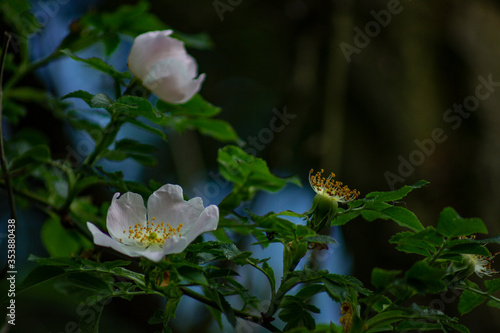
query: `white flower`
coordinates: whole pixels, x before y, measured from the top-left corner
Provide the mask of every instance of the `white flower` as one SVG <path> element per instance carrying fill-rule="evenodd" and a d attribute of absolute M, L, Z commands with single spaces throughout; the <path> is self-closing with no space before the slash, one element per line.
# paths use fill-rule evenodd
<path fill-rule="evenodd" d="M 484 276 L 490 276 L 496 273 L 496 271 L 490 267 L 494 256 L 486 257 L 480 255 L 468 254 L 464 254 L 463 256 L 468 264 L 470 265 L 472 272 L 482 278 Z"/>
<path fill-rule="evenodd" d="M 87 222 L 88 227 L 93 236 L 95 245 L 108 247 L 132 257 L 137 257 L 141 256 L 158 263 L 166 254 L 181 253 L 196 237 L 205 232 L 216 230 L 219 219 L 219 211 L 217 206 L 211 205 L 205 208 L 200 197 L 193 198 L 188 201 L 184 201 L 182 188 L 178 185 L 166 184 L 156 191 L 149 197 L 146 210 L 143 199 L 139 194 L 128 192 L 120 196 L 120 193 L 115 193 L 110 207 L 107 214 L 106 224 L 109 235 L 103 233 L 94 224 Z"/>
<path fill-rule="evenodd" d="M 144 86 L 150 90 L 161 99 L 170 103 L 184 103 L 191 99 L 200 89 L 205 78 L 205 74 L 201 74 L 197 79 L 197 65 L 195 59 L 188 54 L 185 49 L 184 43 L 171 37 L 173 30 L 167 30 L 163 31 L 153 31 L 142 34 L 136 37 L 128 57 L 128 66 L 131 72 L 143 82 Z"/>

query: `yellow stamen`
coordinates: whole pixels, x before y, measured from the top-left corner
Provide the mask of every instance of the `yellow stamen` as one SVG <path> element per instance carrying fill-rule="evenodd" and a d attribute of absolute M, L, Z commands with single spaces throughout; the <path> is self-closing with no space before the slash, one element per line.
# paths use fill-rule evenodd
<path fill-rule="evenodd" d="M 326 178 L 322 176 L 324 169 L 322 169 L 315 174 L 313 169 L 311 169 L 309 175 L 309 181 L 311 186 L 316 193 L 324 195 L 329 197 L 337 201 L 342 202 L 347 202 L 351 201 L 355 199 L 359 196 L 360 192 L 356 190 L 350 190 L 347 185 L 343 185 L 343 183 L 339 181 L 334 181 L 335 175 L 333 172 Z"/>
<path fill-rule="evenodd" d="M 166 240 L 174 236 L 181 236 L 180 232 L 182 227 L 182 223 L 174 229 L 168 222 L 166 226 L 164 221 L 155 225 L 155 223 L 148 224 L 150 223 L 147 220 L 145 225 L 138 223 L 133 226 L 129 226 L 128 231 L 128 239 L 136 241 L 136 245 L 141 246 L 148 247 L 154 245 L 161 247 L 164 245 Z M 127 228 L 122 232 L 127 234 Z M 153 220 L 157 219 L 154 216 L 152 219 Z"/>

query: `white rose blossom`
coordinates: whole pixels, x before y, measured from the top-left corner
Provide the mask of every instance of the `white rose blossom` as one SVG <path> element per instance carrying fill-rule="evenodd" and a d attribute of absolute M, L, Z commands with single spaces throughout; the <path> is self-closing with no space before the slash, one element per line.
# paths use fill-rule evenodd
<path fill-rule="evenodd" d="M 109 235 L 105 234 L 89 221 L 87 226 L 92 234 L 96 245 L 108 247 L 131 257 L 144 257 L 152 261 L 158 262 L 167 254 L 180 253 L 201 234 L 205 232 L 216 230 L 219 219 L 219 211 L 217 206 L 211 204 L 205 208 L 200 197 L 193 198 L 188 201 L 184 201 L 182 188 L 178 185 L 166 184 L 156 191 L 149 197 L 146 210 L 142 196 L 132 192 L 128 192 L 120 196 L 120 193 L 115 193 L 107 214 L 106 224 Z"/>
<path fill-rule="evenodd" d="M 136 77 L 142 81 L 144 86 L 150 90 L 161 99 L 170 103 L 184 103 L 190 100 L 200 89 L 206 74 L 202 74 L 197 77 L 197 64 L 194 58 L 186 52 L 183 42 L 169 36 L 174 32 L 171 30 L 164 31 L 153 31 L 142 34 L 136 37 L 134 41 L 128 57 L 128 66 L 130 70 Z"/>

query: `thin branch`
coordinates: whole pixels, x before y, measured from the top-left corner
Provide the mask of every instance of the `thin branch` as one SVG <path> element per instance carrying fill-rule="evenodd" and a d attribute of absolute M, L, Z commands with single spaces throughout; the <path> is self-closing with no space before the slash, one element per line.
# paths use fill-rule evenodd
<path fill-rule="evenodd" d="M 271 332 L 282 332 L 280 330 L 269 322 L 264 320 L 262 317 L 254 315 L 235 309 L 233 309 L 235 316 L 239 317 L 248 321 L 254 322 L 254 323 L 258 324 L 267 329 Z M 192 298 L 198 301 L 214 308 L 222 312 L 224 312 L 220 308 L 218 304 L 212 300 L 188 288 L 181 287 L 180 289 L 183 294 Z"/>
<path fill-rule="evenodd" d="M 2 87 L 4 67 L 7 54 L 7 50 L 12 36 L 9 33 L 5 32 L 6 39 L 2 51 L 0 73 L 0 158 L 0 162 L 8 195 L 9 204 L 11 213 L 11 218 L 17 221 L 17 215 L 12 185 L 5 154 L 3 135 L 3 128 L 2 124 L 3 116 L 3 87 Z"/>

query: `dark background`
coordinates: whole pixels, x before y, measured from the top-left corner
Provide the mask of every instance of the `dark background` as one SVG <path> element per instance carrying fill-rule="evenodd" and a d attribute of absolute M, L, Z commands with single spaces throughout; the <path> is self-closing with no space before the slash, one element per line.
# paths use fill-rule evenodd
<path fill-rule="evenodd" d="M 258 153 L 279 174 L 299 174 L 307 187 L 307 173 L 312 168 L 335 172 L 340 180 L 364 194 L 376 190 L 391 190 L 391 185 L 387 180 L 388 172 L 398 175 L 401 160 L 406 160 L 419 149 L 415 141 L 428 142 L 434 130 L 441 129 L 446 136 L 414 169 L 393 185 L 397 188 L 424 178 L 431 182 L 428 186 L 414 192 L 401 203 L 416 213 L 424 225 L 436 225 L 439 213 L 445 206 L 453 206 L 463 217 L 478 217 L 484 220 L 491 235 L 500 233 L 500 87 L 495 87 L 490 97 L 481 101 L 478 109 L 455 128 L 442 117 L 455 104 L 462 104 L 465 98 L 474 94 L 480 77 L 500 83 L 500 9 L 497 1 L 326 1 L 322 0 L 248 1 L 222 2 L 232 9 L 216 11 L 216 1 L 192 0 L 188 1 L 152 1 L 152 11 L 176 30 L 186 33 L 208 32 L 216 45 L 210 50 L 188 50 L 198 61 L 200 73 L 208 73 L 201 93 L 207 100 L 223 109 L 220 117 L 230 122 L 244 141 L 269 125 L 275 108 L 297 116 Z M 397 252 L 387 240 L 400 229 L 397 225 L 383 221 L 368 222 L 355 220 L 342 228 L 346 246 L 354 257 L 352 274 L 369 286 L 371 268 L 400 269 L 409 268 L 415 258 Z M 222 144 L 193 133 L 188 132 L 172 138 L 180 149 L 169 150 L 168 170 L 182 186 L 192 186 L 194 178 L 216 168 L 216 150 Z M 356 27 L 364 31 L 368 22 L 375 21 L 372 12 L 386 11 L 389 5 L 398 8 L 398 13 L 391 15 L 389 23 L 347 60 L 340 47 L 341 42 L 355 46 Z M 500 329 L 499 317 L 492 308 L 482 306 L 460 319 L 473 332 L 494 332 Z M 125 301 L 113 301 L 106 313 L 121 311 L 120 318 L 135 317 L 122 330 L 139 332 L 148 328 L 133 328 L 133 324 L 147 321 L 149 309 L 126 314 Z M 122 4 L 136 2 L 107 0 L 92 4 L 104 10 L 112 10 Z M 455 301 L 440 309 L 451 315 L 457 315 Z M 53 311 L 48 308 L 35 311 L 47 311 L 46 316 L 53 316 Z M 48 136 L 57 132 L 57 121 L 54 129 L 47 130 Z M 191 330 L 201 332 L 198 326 Z"/>

